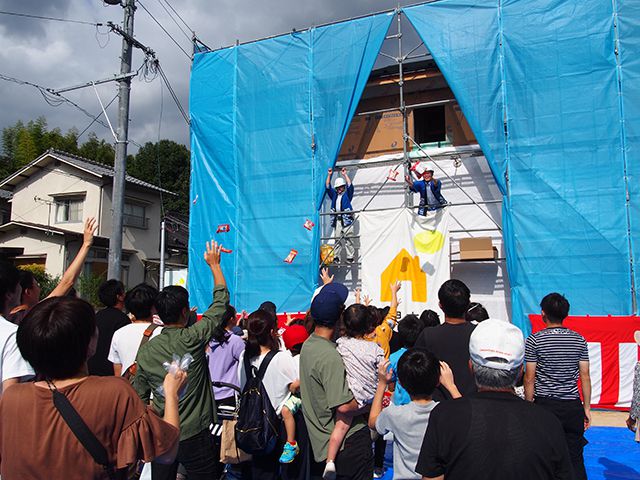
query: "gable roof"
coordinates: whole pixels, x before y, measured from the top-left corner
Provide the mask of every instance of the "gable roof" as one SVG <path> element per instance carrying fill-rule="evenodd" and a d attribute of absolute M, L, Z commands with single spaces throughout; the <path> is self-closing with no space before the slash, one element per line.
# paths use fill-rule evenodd
<path fill-rule="evenodd" d="M 42 169 L 44 164 L 53 159 L 69 165 L 100 178 L 104 177 L 113 178 L 115 173 L 112 167 L 95 162 L 82 157 L 53 149 L 49 149 L 40 156 L 6 178 L 0 182 L 0 189 L 5 188 L 12 188 L 24 180 Z M 126 182 L 144 188 L 172 195 L 176 195 L 175 193 L 126 174 Z"/>

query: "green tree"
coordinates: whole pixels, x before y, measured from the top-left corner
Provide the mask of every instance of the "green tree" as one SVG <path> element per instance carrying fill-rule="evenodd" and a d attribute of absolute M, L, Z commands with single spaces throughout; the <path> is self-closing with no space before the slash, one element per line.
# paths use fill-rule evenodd
<path fill-rule="evenodd" d="M 142 180 L 152 183 L 177 194 L 177 196 L 165 195 L 162 200 L 166 212 L 172 211 L 188 215 L 189 203 L 190 154 L 188 149 L 183 145 L 170 140 L 161 140 L 157 143 L 147 142 L 129 162 L 127 170 L 129 174 Z"/>
<path fill-rule="evenodd" d="M 24 128 L 17 133 L 14 157 L 15 167 L 20 168 L 27 164 L 38 156 L 38 149 L 30 131 Z"/>
<path fill-rule="evenodd" d="M 113 166 L 114 163 L 115 151 L 112 145 L 103 140 L 99 140 L 94 132 L 88 134 L 88 139 L 80 147 L 78 153 L 82 157 L 87 158 L 106 165 Z"/>

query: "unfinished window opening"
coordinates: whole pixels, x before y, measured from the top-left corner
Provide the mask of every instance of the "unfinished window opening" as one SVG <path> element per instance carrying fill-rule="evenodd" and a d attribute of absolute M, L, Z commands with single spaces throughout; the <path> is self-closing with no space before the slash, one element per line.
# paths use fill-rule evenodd
<path fill-rule="evenodd" d="M 446 134 L 445 107 L 443 105 L 425 108 L 415 109 L 413 112 L 415 141 L 419 144 L 425 144 L 442 143 L 447 141 Z"/>

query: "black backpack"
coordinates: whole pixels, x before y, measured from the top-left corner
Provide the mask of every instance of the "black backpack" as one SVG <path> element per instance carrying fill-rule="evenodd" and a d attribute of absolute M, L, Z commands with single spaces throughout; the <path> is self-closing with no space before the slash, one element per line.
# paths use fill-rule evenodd
<path fill-rule="evenodd" d="M 264 387 L 262 380 L 269 364 L 277 352 L 271 351 L 266 355 L 258 370 L 250 364 L 250 359 L 245 355 L 244 364 L 247 380 L 240 398 L 237 422 L 235 426 L 235 437 L 237 447 L 247 453 L 252 454 L 267 454 L 273 452 L 278 439 L 278 430 L 279 420 Z"/>

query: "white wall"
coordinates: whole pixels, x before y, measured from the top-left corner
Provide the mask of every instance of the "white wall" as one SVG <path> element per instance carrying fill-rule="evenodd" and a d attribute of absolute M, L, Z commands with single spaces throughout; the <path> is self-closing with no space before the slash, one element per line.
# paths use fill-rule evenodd
<path fill-rule="evenodd" d="M 4 247 L 13 247 L 24 248 L 24 255 L 46 255 L 45 270 L 53 276 L 63 275 L 64 270 L 64 254 L 65 250 L 64 243 L 64 236 L 56 234 L 52 235 L 29 228 L 28 237 L 19 231 L 21 230 L 17 228 L 8 232 L 0 232 L 0 244 Z"/>
<path fill-rule="evenodd" d="M 68 230 L 83 232 L 83 222 L 74 222 L 56 223 L 56 205 L 37 200 L 35 196 L 53 203 L 54 198 L 50 195 L 80 192 L 86 192 L 83 207 L 83 218 L 98 215 L 100 199 L 100 187 L 101 179 L 63 163 L 56 165 L 52 161 L 41 170 L 17 185 L 13 193 L 11 217 L 12 221 L 23 221 L 54 226 Z"/>
<path fill-rule="evenodd" d="M 450 275 L 465 282 L 471 290 L 472 300 L 483 304 L 492 318 L 511 319 L 511 301 L 501 229 L 502 203 L 473 205 L 472 201 L 479 202 L 501 200 L 501 195 L 486 161 L 480 149 L 476 147 L 472 157 L 467 146 L 458 166 L 451 156 L 434 156 L 446 150 L 440 149 L 427 150 L 435 158 L 435 162 L 427 161 L 427 165 L 435 171 L 434 177 L 443 181 L 442 192 L 446 200 L 454 205 L 448 207 L 452 216 L 450 238 L 451 250 Z M 396 182 L 389 181 L 376 193 L 388 176 L 389 170 L 402 162 L 402 156 L 392 155 L 360 161 L 340 162 L 337 167 L 346 166 L 355 188 L 353 208 L 359 210 L 369 203 L 368 209 L 401 207 L 405 203 L 404 170 L 400 165 Z M 458 262 L 459 239 L 466 237 L 484 237 L 491 236 L 493 245 L 497 248 L 499 261 Z M 351 267 L 331 268 L 337 279 L 352 289 L 360 285 L 358 264 Z M 329 216 L 322 216 L 322 236 L 330 236 Z M 418 194 L 412 194 L 413 205 L 417 205 L 419 200 Z M 324 211 L 329 211 L 329 203 L 325 198 Z M 355 236 L 359 235 L 358 225 L 356 221 Z M 384 165 L 379 161 L 388 159 Z M 469 205 L 455 205 L 462 203 Z M 320 242 L 327 243 L 327 239 Z"/>

